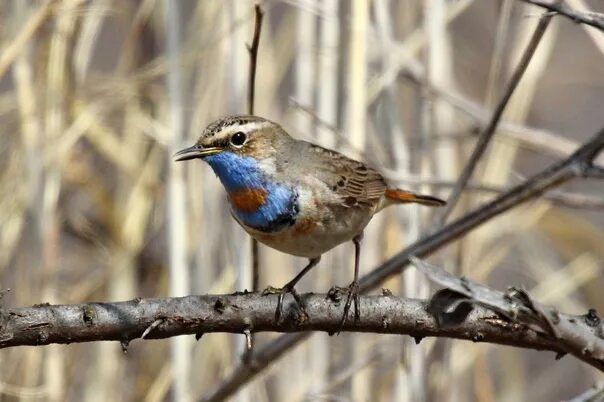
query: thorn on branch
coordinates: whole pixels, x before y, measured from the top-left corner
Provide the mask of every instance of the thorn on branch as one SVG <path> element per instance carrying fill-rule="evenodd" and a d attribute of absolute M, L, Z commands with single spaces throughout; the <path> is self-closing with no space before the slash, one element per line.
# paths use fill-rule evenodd
<path fill-rule="evenodd" d="M 159 326 L 164 320 L 164 318 L 158 318 L 148 327 L 145 330 L 142 334 L 141 337 L 141 339 L 145 339 L 149 334 L 152 330 Z"/>
<path fill-rule="evenodd" d="M 246 341 L 246 346 L 248 353 L 251 349 L 252 350 L 253 345 L 252 336 L 251 332 L 249 328 L 247 328 L 243 330 L 243 334 L 245 335 Z"/>

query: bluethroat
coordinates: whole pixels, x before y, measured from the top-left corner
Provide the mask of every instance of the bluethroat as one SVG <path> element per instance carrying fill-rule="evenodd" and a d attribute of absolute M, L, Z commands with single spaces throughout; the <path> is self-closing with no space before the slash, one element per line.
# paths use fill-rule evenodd
<path fill-rule="evenodd" d="M 355 247 L 354 281 L 349 285 L 342 323 L 347 319 L 352 299 L 355 303 L 355 318 L 359 318 L 358 284 L 360 247 L 363 230 L 373 215 L 390 205 L 404 203 L 416 203 L 428 206 L 442 206 L 446 203 L 438 198 L 389 187 L 380 173 L 363 163 L 349 158 L 339 153 L 305 141 L 294 139 L 278 124 L 258 116 L 231 116 L 217 120 L 208 126 L 194 145 L 175 154 L 176 161 L 202 159 L 209 164 L 222 183 L 228 195 L 232 216 L 254 239 L 281 252 L 310 259 L 305 268 L 281 289 L 269 288 L 266 292 L 280 294 L 276 317 L 281 314 L 283 295 L 290 292 L 303 309 L 302 301 L 295 290 L 295 284 L 319 262 L 322 254 L 340 244 L 352 240 Z"/>

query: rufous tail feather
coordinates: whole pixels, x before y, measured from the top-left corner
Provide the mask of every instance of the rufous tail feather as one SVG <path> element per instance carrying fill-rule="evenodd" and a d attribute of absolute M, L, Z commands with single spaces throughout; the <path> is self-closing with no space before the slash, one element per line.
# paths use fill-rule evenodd
<path fill-rule="evenodd" d="M 446 205 L 446 202 L 438 198 L 432 196 L 417 194 L 403 190 L 397 189 L 388 189 L 385 193 L 386 198 L 395 202 L 396 203 L 417 203 L 422 205 L 436 207 L 440 207 Z"/>

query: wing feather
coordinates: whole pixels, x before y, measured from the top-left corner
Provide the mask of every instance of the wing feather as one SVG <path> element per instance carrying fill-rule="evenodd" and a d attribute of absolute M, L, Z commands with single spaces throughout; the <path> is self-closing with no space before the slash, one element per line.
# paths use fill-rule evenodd
<path fill-rule="evenodd" d="M 387 188 L 384 178 L 375 170 L 363 163 L 349 158 L 337 152 L 304 141 L 308 150 L 307 154 L 308 158 L 306 162 L 311 164 L 314 174 L 339 196 L 341 206 L 348 207 L 354 207 L 358 206 L 371 207 L 375 206 L 383 196 Z"/>

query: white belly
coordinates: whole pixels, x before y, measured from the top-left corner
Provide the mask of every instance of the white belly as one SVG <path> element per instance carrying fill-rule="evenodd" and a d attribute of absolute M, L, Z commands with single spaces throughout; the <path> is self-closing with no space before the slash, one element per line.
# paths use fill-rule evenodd
<path fill-rule="evenodd" d="M 294 225 L 274 233 L 268 233 L 255 230 L 244 225 L 241 225 L 249 234 L 260 242 L 270 247 L 285 253 L 297 256 L 309 258 L 317 257 L 340 244 L 350 241 L 364 229 L 371 219 L 373 211 L 367 208 L 346 208 L 340 207 L 327 213 L 317 214 L 310 214 L 302 213 Z M 317 215 L 323 217 L 317 220 Z"/>

